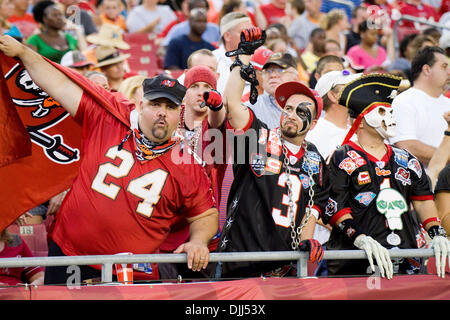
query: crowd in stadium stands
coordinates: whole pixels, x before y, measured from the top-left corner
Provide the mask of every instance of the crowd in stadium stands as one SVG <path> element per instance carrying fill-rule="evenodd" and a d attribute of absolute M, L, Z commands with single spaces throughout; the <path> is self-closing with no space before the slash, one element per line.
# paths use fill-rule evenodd
<path fill-rule="evenodd" d="M 344 162 L 333 153 L 344 139 L 352 125 L 348 112 L 352 108 L 341 101 L 342 87 L 362 75 L 379 74 L 396 76 L 401 79 L 392 107 L 396 122 L 395 136 L 385 139 L 395 148 L 395 161 L 400 166 L 395 176 L 403 185 L 424 183 L 421 178 L 423 168 L 431 180 L 429 188 L 434 192 L 434 203 L 440 219 L 432 220 L 431 225 L 438 221 L 450 235 L 450 0 L 354 0 L 344 1 L 321 0 L 14 0 L 0 0 L 0 35 L 8 35 L 55 63 L 72 69 L 111 92 L 120 93 L 137 106 L 144 98 L 143 80 L 163 74 L 184 84 L 187 90 L 177 131 L 199 156 L 208 145 L 204 141 L 197 151 L 198 137 L 213 128 L 224 134 L 229 123 L 224 110 L 213 112 L 216 106 L 212 91 L 227 105 L 227 82 L 237 61 L 224 53 L 237 49 L 242 41 L 241 32 L 255 26 L 265 30 L 266 40 L 248 59 L 253 66 L 257 83 L 249 81 L 244 84 L 240 102 L 270 131 L 279 127 L 283 112 L 276 91 L 279 86 L 295 81 L 317 91 L 323 101 L 323 110 L 316 127 L 306 135 L 306 140 L 313 143 L 337 181 Z M 0 235 L 0 257 L 25 257 L 48 254 L 18 231 L 17 225 L 44 226 L 44 231 L 34 236 L 50 237 L 67 190 L 24 214 Z M 248 179 L 229 164 L 204 166 L 210 179 L 219 217 L 219 231 L 209 245 L 210 252 L 218 250 L 228 239 L 219 232 L 231 226 L 230 207 L 236 206 L 239 190 L 235 174 L 247 185 Z M 0 268 L 0 284 L 15 284 L 23 282 L 42 284 L 44 280 L 44 268 Z M 336 223 L 337 217 L 326 217 L 322 211 L 322 218 L 317 217 L 314 238 L 324 247 L 336 248 L 336 239 L 327 243 L 338 226 L 348 232 L 355 226 Z M 159 266 L 139 265 L 139 272 L 157 271 L 161 274 L 148 279 L 169 279 L 181 274 L 186 277 L 205 277 L 217 275 L 212 264 L 208 275 L 163 264 Z M 411 229 L 419 247 L 426 245 L 435 234 L 428 233 L 422 208 L 414 206 Z M 188 223 L 180 223 L 174 227 L 158 252 L 174 252 L 189 236 Z M 368 206 L 376 193 L 367 192 L 353 195 L 353 200 Z M 371 182 L 366 170 L 350 183 L 365 184 Z M 208 109 L 200 107 L 204 91 L 210 92 Z M 321 263 L 315 274 L 327 275 L 326 264 Z M 234 277 L 256 274 L 236 271 L 229 273 Z M 327 213 L 335 200 L 324 199 Z M 286 269 L 271 272 L 260 274 L 285 275 Z M 402 19 L 403 15 L 415 17 L 423 22 Z M 394 246 L 399 244 L 392 236 L 387 242 Z M 400 167 L 405 160 L 408 173 Z M 377 174 L 384 168 L 378 163 Z M 423 51 L 433 47 L 428 56 Z M 411 177 L 414 171 L 417 176 L 417 182 Z M 409 153 L 402 153 L 399 148 L 406 149 Z M 356 134 L 349 140 L 355 143 Z M 256 166 L 253 173 L 259 178 Z M 336 192 L 336 199 L 344 198 Z M 242 224 L 253 222 L 250 218 Z M 280 200 L 287 207 L 286 199 Z M 350 153 L 358 149 L 345 150 Z"/>

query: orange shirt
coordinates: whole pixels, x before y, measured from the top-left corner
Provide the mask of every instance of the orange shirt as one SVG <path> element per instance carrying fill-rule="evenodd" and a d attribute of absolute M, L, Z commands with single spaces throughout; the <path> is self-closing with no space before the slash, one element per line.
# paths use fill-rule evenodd
<path fill-rule="evenodd" d="M 107 23 L 119 26 L 125 32 L 127 32 L 126 22 L 125 18 L 121 15 L 120 15 L 114 20 L 113 20 L 108 17 L 103 13 L 100 16 L 100 17 L 102 24 Z"/>

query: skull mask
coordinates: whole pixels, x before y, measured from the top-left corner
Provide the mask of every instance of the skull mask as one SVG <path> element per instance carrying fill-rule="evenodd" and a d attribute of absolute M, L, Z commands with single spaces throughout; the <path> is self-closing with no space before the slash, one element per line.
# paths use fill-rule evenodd
<path fill-rule="evenodd" d="M 381 190 L 377 197 L 376 204 L 377 210 L 387 218 L 388 225 L 391 230 L 403 230 L 403 224 L 401 219 L 401 215 L 409 210 L 406 201 L 402 195 L 396 190 L 391 188 L 386 188 Z"/>
<path fill-rule="evenodd" d="M 378 133 L 385 139 L 395 136 L 395 127 L 396 123 L 393 115 L 393 111 L 392 107 L 383 106 L 379 106 L 364 116 L 365 120 L 371 127 L 375 128 Z"/>

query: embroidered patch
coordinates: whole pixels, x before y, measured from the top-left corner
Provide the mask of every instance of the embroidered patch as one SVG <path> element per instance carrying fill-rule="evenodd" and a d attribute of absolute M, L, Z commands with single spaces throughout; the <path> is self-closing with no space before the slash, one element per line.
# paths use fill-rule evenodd
<path fill-rule="evenodd" d="M 401 182 L 404 186 L 409 185 L 411 185 L 410 174 L 411 173 L 407 170 L 401 167 L 400 166 L 397 170 L 397 171 L 395 174 L 395 178 Z"/>
<path fill-rule="evenodd" d="M 270 130 L 269 133 L 268 143 L 267 144 L 266 149 L 268 153 L 274 155 L 279 156 L 281 155 L 282 147 L 281 141 L 280 141 L 278 133 L 274 130 Z"/>
<path fill-rule="evenodd" d="M 396 163 L 405 168 L 408 168 L 408 153 L 404 150 L 396 148 L 393 148 L 395 154 L 394 159 Z"/>
<path fill-rule="evenodd" d="M 355 199 L 360 203 L 366 206 L 368 206 L 373 199 L 375 198 L 376 194 L 372 192 L 363 192 L 365 193 L 360 193 L 355 196 Z"/>
<path fill-rule="evenodd" d="M 387 176 L 391 174 L 391 171 L 389 170 L 381 169 L 378 167 L 376 167 L 375 170 L 377 175 L 380 176 Z"/>
<path fill-rule="evenodd" d="M 350 176 L 353 172 L 355 170 L 358 168 L 356 164 L 353 162 L 351 158 L 347 157 L 339 164 L 339 168 L 346 171 Z"/>
<path fill-rule="evenodd" d="M 357 166 L 358 167 L 360 167 L 366 164 L 366 162 L 362 156 L 355 151 L 353 150 L 351 150 L 347 152 L 347 154 L 353 161 Z"/>
<path fill-rule="evenodd" d="M 420 164 L 418 160 L 414 158 L 412 159 L 410 159 L 408 163 L 408 168 L 414 171 L 418 177 L 420 179 L 422 175 L 422 169 Z"/>
<path fill-rule="evenodd" d="M 305 172 L 309 172 L 310 166 L 311 168 L 313 174 L 317 174 L 319 172 L 321 160 L 320 162 L 320 155 L 315 152 L 309 151 L 305 153 L 305 159 L 303 162 L 302 167 Z"/>
<path fill-rule="evenodd" d="M 266 128 L 261 128 L 260 131 L 260 133 L 258 141 L 259 144 L 266 144 L 267 142 L 267 140 L 268 132 Z"/>
<path fill-rule="evenodd" d="M 337 202 L 334 200 L 330 198 L 329 197 L 327 205 L 325 209 L 325 213 L 326 215 L 331 216 L 337 212 Z"/>
<path fill-rule="evenodd" d="M 363 171 L 358 174 L 358 183 L 359 185 L 363 185 L 366 184 L 371 183 L 371 179 L 370 175 L 368 171 Z"/>
<path fill-rule="evenodd" d="M 305 189 L 309 188 L 312 185 L 314 185 L 314 180 L 311 181 L 311 180 L 308 176 L 304 174 L 300 174 L 299 177 L 303 187 Z"/>
<path fill-rule="evenodd" d="M 255 175 L 259 177 L 263 175 L 265 171 L 266 162 L 265 160 L 265 156 L 261 154 L 256 153 L 252 153 L 250 159 L 250 164 L 251 168 Z"/>
<path fill-rule="evenodd" d="M 281 169 L 282 164 L 280 160 L 279 160 L 272 158 L 269 157 L 267 160 L 265 168 L 265 170 L 276 174 L 279 174 Z"/>

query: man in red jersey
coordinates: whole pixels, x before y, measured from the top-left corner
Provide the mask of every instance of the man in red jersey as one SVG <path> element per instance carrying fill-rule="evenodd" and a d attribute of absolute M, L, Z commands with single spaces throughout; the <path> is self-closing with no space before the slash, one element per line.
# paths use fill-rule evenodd
<path fill-rule="evenodd" d="M 82 160 L 79 173 L 58 214 L 49 249 L 49 255 L 97 255 L 130 252 L 137 254 L 155 253 L 173 224 L 184 218 L 190 223 L 190 239 L 174 252 L 187 252 L 188 267 L 195 271 L 206 268 L 209 258 L 208 243 L 218 230 L 218 216 L 212 194 L 210 182 L 202 167 L 193 161 L 186 165 L 176 165 L 172 159 L 180 159 L 180 139 L 173 135 L 178 124 L 181 102 L 187 90 L 175 80 L 162 75 L 143 81 L 144 99 L 135 107 L 120 95 L 111 93 L 93 84 L 98 99 L 84 91 L 71 73 L 59 68 L 9 36 L 1 36 L 0 41 L 0 50 L 9 56 L 19 58 L 36 84 L 59 102 L 82 127 Z M 46 284 L 66 283 L 68 276 L 66 267 L 47 267 L 46 272 Z M 82 266 L 81 271 L 81 280 L 98 277 L 101 273 L 93 267 Z"/>

